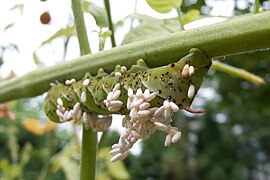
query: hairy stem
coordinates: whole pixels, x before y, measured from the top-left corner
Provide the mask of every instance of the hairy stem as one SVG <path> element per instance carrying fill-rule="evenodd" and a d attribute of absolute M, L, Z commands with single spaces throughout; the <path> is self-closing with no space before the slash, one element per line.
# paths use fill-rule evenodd
<path fill-rule="evenodd" d="M 96 161 L 97 155 L 96 157 L 97 151 L 97 133 L 96 133 L 91 130 L 87 130 L 83 125 L 82 142 L 81 158 L 80 173 L 80 180 L 95 180 L 96 176 L 96 165 L 97 159 Z M 83 9 L 82 0 L 72 0 L 72 7 L 75 21 L 77 34 L 80 48 L 81 55 L 91 53 L 86 30 L 85 25 L 84 19 L 83 17 L 84 13 Z"/>
<path fill-rule="evenodd" d="M 189 30 L 186 30 L 143 41 L 117 47 L 107 51 L 102 51 L 98 53 L 94 54 L 85 55 L 72 61 L 65 62 L 52 67 L 40 69 L 29 73 L 19 78 L 4 82 L 0 86 L 0 103 L 15 99 L 39 95 L 47 91 L 50 83 L 56 80 L 63 82 L 67 79 L 74 78 L 81 79 L 87 71 L 94 75 L 100 67 L 109 72 L 113 71 L 114 67 L 119 64 L 127 66 L 128 68 L 135 64 L 137 60 L 141 58 L 145 60 L 150 67 L 156 67 L 176 61 L 188 53 L 190 49 L 195 47 L 200 49 L 210 58 L 258 50 L 263 49 L 270 48 L 270 12 L 264 12 L 259 14 L 243 16 L 219 23 Z"/>

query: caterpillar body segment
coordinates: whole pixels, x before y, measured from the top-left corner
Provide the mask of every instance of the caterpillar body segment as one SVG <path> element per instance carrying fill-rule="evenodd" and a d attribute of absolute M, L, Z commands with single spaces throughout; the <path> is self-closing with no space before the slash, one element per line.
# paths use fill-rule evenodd
<path fill-rule="evenodd" d="M 211 60 L 207 58 L 199 49 L 194 48 L 190 50 L 190 54 L 184 57 L 176 63 L 169 64 L 169 65 L 157 68 L 147 70 L 142 78 L 142 84 L 152 92 L 159 92 L 158 96 L 164 99 L 168 99 L 177 104 L 181 108 L 190 106 L 201 85 L 201 84 L 211 65 Z M 195 88 L 195 91 L 192 98 L 188 97 L 188 90 L 193 84 Z M 185 67 L 193 67 L 195 72 L 190 75 L 189 72 L 185 73 Z"/>

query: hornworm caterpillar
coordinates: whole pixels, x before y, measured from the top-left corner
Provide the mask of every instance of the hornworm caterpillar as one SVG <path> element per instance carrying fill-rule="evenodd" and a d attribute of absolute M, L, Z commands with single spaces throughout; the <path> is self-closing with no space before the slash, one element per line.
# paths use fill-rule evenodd
<path fill-rule="evenodd" d="M 150 95 L 154 93 L 153 99 L 149 98 L 149 104 L 144 106 L 156 107 L 161 106 L 165 100 L 172 102 L 182 109 L 195 113 L 200 111 L 192 110 L 189 108 L 201 84 L 211 65 L 211 60 L 204 55 L 199 49 L 194 48 L 191 49 L 189 54 L 182 58 L 177 62 L 164 66 L 150 69 L 143 60 L 138 60 L 137 64 L 132 66 L 128 71 L 124 66 L 116 66 L 115 71 L 109 74 L 100 69 L 97 76 L 93 77 L 90 73 L 86 73 L 83 79 L 79 81 L 70 80 L 64 84 L 59 83 L 53 86 L 48 92 L 45 102 L 45 111 L 50 120 L 57 122 L 62 122 L 74 119 L 78 120 L 82 117 L 83 113 L 105 115 L 112 114 L 128 114 L 129 110 L 126 106 L 130 106 L 128 99 L 128 90 L 130 89 L 136 92 L 139 88 L 143 91 L 147 90 L 148 94 Z"/>
<path fill-rule="evenodd" d="M 118 143 L 114 144 L 110 153 L 113 156 L 111 160 L 113 162 L 124 159 L 128 154 L 133 145 L 139 139 L 147 139 L 154 131 L 159 130 L 167 132 L 164 145 L 169 147 L 172 143 L 176 143 L 181 138 L 181 133 L 178 128 L 171 125 L 171 116 L 173 112 L 177 112 L 181 108 L 193 113 L 203 112 L 194 110 L 189 108 L 201 84 L 211 65 L 211 60 L 206 57 L 199 49 L 193 48 L 188 55 L 182 58 L 177 62 L 161 67 L 150 69 L 143 60 L 138 60 L 136 65 L 133 65 L 129 70 L 124 66 L 116 66 L 115 71 L 109 74 L 100 69 L 96 77 L 92 77 L 90 73 L 86 73 L 84 78 L 76 83 L 76 79 L 67 80 L 65 84 L 56 84 L 48 92 L 45 102 L 45 111 L 48 117 L 55 122 L 76 121 L 82 118 L 86 129 L 90 128 L 94 131 L 104 131 L 111 125 L 111 118 L 110 114 L 121 114 L 125 115 L 122 122 L 122 126 L 126 129 L 121 135 Z"/>

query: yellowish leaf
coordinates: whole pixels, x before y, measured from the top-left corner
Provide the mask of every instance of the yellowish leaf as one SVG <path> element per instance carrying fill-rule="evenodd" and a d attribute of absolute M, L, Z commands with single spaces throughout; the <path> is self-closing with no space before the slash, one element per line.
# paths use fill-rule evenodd
<path fill-rule="evenodd" d="M 34 118 L 28 118 L 30 119 L 26 119 L 23 124 L 23 127 L 30 132 L 36 135 L 42 135 L 47 132 L 50 131 L 54 130 L 56 126 L 56 123 L 54 123 L 50 121 L 49 121 L 45 124 L 44 125 L 40 124 L 38 120 Z"/>

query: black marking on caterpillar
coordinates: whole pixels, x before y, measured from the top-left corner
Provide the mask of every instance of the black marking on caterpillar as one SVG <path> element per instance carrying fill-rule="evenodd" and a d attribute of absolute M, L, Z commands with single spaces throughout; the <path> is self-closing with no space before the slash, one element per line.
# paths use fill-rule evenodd
<path fill-rule="evenodd" d="M 48 92 L 45 102 L 45 111 L 50 120 L 57 122 L 60 122 L 59 118 L 56 112 L 57 108 L 57 99 L 60 98 L 63 102 L 63 107 L 68 110 L 72 110 L 73 106 L 78 102 L 80 102 L 81 95 L 84 91 L 86 95 L 86 101 L 80 103 L 80 108 L 83 112 L 102 115 L 115 114 L 127 114 L 128 112 L 126 107 L 127 103 L 127 91 L 129 87 L 135 92 L 139 87 L 143 90 L 148 89 L 152 92 L 156 92 L 157 96 L 150 102 L 152 107 L 159 106 L 167 99 L 177 104 L 181 110 L 181 108 L 194 113 L 201 112 L 192 110 L 189 108 L 202 83 L 205 76 L 211 66 L 211 60 L 204 55 L 198 48 L 191 49 L 189 54 L 182 58 L 177 62 L 161 67 L 150 69 L 143 60 L 138 60 L 137 64 L 133 66 L 120 77 L 116 77 L 116 72 L 121 72 L 121 66 L 116 66 L 115 71 L 109 74 L 100 69 L 97 76 L 93 77 L 90 73 L 86 73 L 84 78 L 80 81 L 67 85 L 59 83 L 52 87 Z M 121 87 L 121 94 L 118 99 L 123 102 L 121 109 L 115 112 L 109 112 L 104 102 L 104 101 L 117 83 L 120 83 Z M 190 67 L 195 68 L 190 72 L 186 72 L 185 68 L 186 64 Z M 83 85 L 84 79 L 89 79 L 89 83 L 87 86 Z M 190 90 L 190 85 L 195 86 Z"/>

